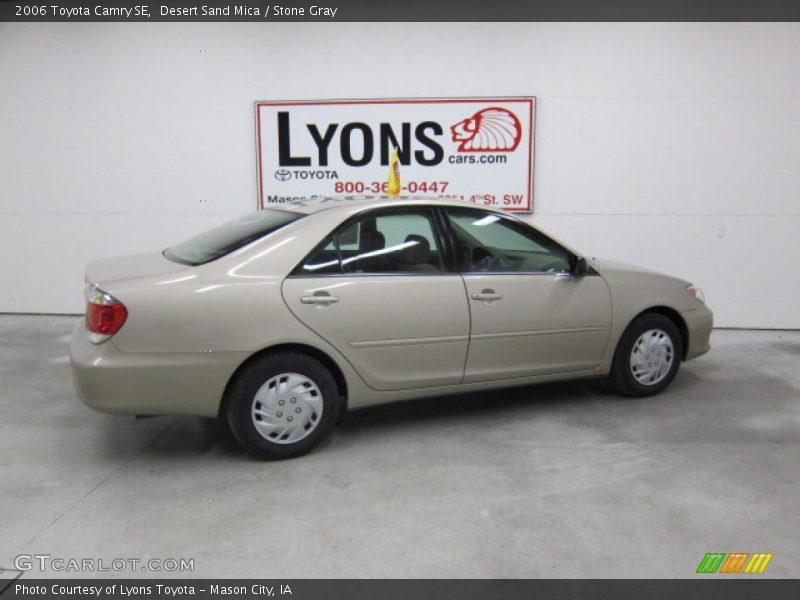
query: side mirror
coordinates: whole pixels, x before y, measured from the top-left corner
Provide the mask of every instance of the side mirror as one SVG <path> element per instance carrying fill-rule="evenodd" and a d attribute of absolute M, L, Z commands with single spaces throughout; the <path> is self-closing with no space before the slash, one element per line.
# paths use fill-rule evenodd
<path fill-rule="evenodd" d="M 576 276 L 582 276 L 588 274 L 588 263 L 584 257 L 576 257 L 573 266 L 572 270 L 572 274 Z"/>

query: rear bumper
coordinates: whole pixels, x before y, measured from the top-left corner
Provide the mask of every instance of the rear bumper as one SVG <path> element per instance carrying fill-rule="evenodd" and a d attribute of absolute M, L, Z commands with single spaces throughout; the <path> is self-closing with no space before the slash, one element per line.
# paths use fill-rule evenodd
<path fill-rule="evenodd" d="M 75 391 L 84 404 L 101 412 L 138 415 L 192 415 L 213 417 L 217 415 L 225 386 L 236 369 L 247 357 L 247 353 L 166 353 L 152 354 L 119 352 L 111 340 L 99 345 L 91 344 L 86 337 L 83 321 L 76 325 L 70 344 L 70 355 Z"/>
<path fill-rule="evenodd" d="M 710 338 L 713 326 L 713 313 L 708 307 L 702 304 L 698 308 L 680 313 L 687 325 L 689 344 L 686 353 L 685 361 L 701 356 L 710 350 Z"/>

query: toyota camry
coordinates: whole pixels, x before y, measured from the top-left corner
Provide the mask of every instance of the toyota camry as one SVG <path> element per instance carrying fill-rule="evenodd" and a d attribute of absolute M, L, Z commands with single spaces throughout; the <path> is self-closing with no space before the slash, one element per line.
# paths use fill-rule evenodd
<path fill-rule="evenodd" d="M 451 200 L 362 198 L 306 199 L 255 212 L 157 252 L 93 261 L 86 268 L 86 317 L 76 327 L 69 347 L 76 391 L 84 403 L 100 411 L 138 415 L 194 415 L 223 418 L 245 450 L 261 458 L 287 458 L 309 452 L 330 432 L 342 410 L 391 401 L 576 378 L 607 377 L 620 393 L 631 396 L 653 395 L 667 388 L 683 362 L 708 352 L 713 318 L 699 289 L 687 281 L 614 262 L 590 258 L 512 215 Z"/>

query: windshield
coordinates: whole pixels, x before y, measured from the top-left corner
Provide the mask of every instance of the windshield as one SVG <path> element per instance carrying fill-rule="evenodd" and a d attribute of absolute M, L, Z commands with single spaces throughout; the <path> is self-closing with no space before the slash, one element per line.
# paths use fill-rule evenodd
<path fill-rule="evenodd" d="M 281 210 L 265 209 L 244 216 L 209 230 L 167 249 L 163 253 L 166 258 L 175 262 L 194 266 L 204 264 L 226 255 L 238 249 L 299 219 L 305 215 Z"/>

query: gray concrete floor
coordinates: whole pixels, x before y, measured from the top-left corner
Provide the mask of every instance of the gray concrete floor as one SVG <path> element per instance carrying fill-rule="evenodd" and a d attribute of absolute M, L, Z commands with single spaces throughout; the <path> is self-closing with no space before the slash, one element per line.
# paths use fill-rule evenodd
<path fill-rule="evenodd" d="M 68 337 L 76 318 L 3 315 L 0 324 L 0 567 L 11 567 L 15 555 L 40 553 L 63 558 L 194 558 L 194 577 L 690 577 L 706 551 L 774 553 L 765 576 L 800 577 L 800 332 L 714 331 L 712 354 L 686 364 L 669 390 L 656 399 L 624 399 L 585 381 L 415 402 L 371 409 L 347 416 L 329 441 L 311 455 L 294 461 L 263 463 L 249 459 L 213 421 L 196 418 L 134 419 L 98 414 L 80 404 L 72 392 L 67 353 Z"/>

